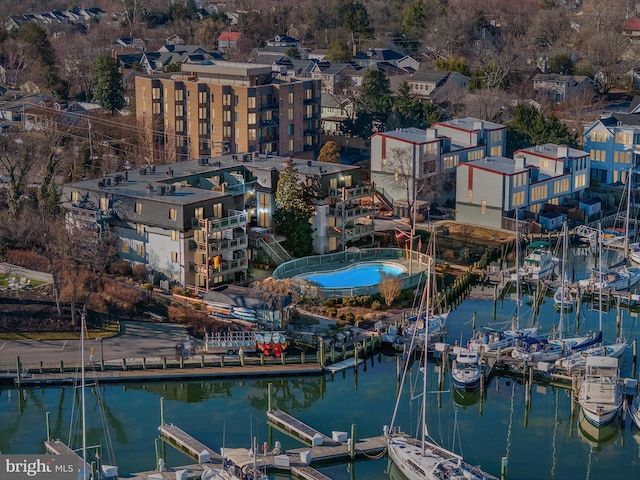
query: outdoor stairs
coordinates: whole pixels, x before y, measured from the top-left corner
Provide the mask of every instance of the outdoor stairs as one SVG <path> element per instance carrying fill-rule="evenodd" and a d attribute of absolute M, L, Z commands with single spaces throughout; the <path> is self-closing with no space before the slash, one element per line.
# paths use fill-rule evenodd
<path fill-rule="evenodd" d="M 259 243 L 260 245 L 267 255 L 273 264 L 278 265 L 284 263 L 293 259 L 289 253 L 285 250 L 272 234 L 265 234 L 260 238 Z"/>
<path fill-rule="evenodd" d="M 390 211 L 393 211 L 393 200 L 383 191 L 385 190 L 380 190 L 376 189 L 376 194 L 375 192 L 376 199 L 380 204 L 380 205 L 384 207 Z"/>

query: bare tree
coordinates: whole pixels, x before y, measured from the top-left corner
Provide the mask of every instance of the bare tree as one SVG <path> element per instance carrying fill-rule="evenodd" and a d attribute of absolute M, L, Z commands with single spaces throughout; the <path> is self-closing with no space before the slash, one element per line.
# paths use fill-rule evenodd
<path fill-rule="evenodd" d="M 435 161 L 428 159 L 423 167 L 418 164 L 419 160 L 414 158 L 413 154 L 409 148 L 394 148 L 391 152 L 391 158 L 390 165 L 398 182 L 401 182 L 406 193 L 406 199 L 409 215 L 409 222 L 412 229 L 414 225 L 413 211 L 416 201 L 425 191 L 427 187 L 427 182 L 421 176 L 435 171 Z"/>
<path fill-rule="evenodd" d="M 391 306 L 393 302 L 400 294 L 402 290 L 402 284 L 400 279 L 396 276 L 382 272 L 380 272 L 381 278 L 379 285 L 378 285 L 380 292 L 384 298 L 386 306 Z"/>
<path fill-rule="evenodd" d="M 27 180 L 31 167 L 31 153 L 33 149 L 28 141 L 24 137 L 6 136 L 0 136 L 0 164 L 6 172 L 8 179 L 8 210 L 11 215 L 17 214 L 20 210 L 26 195 Z"/>

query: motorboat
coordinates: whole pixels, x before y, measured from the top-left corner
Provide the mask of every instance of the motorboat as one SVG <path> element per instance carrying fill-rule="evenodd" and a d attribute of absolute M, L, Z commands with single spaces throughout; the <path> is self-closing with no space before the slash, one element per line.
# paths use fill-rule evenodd
<path fill-rule="evenodd" d="M 469 341 L 469 348 L 473 351 L 484 352 L 501 350 L 515 346 L 518 341 L 525 338 L 535 338 L 538 331 L 538 327 L 533 327 L 513 330 L 511 329 L 500 331 L 489 327 L 485 327 Z"/>
<path fill-rule="evenodd" d="M 587 336 L 557 339 L 549 340 L 541 338 L 526 338 L 519 340 L 518 344 L 512 352 L 512 357 L 516 359 L 531 362 L 554 362 L 572 352 L 580 351 L 601 343 L 602 341 L 602 332 L 599 331 L 595 336 Z"/>
<path fill-rule="evenodd" d="M 466 348 L 462 348 L 458 347 L 455 359 L 452 364 L 452 368 L 451 372 L 454 383 L 456 387 L 466 389 L 473 389 L 479 386 L 482 371 L 480 357 L 479 353 Z"/>
<path fill-rule="evenodd" d="M 536 241 L 528 245 L 528 252 L 523 261 L 523 263 L 519 270 L 519 274 L 522 279 L 529 280 L 543 280 L 552 274 L 555 268 L 558 263 L 558 259 L 551 250 L 549 242 L 543 241 Z"/>
<path fill-rule="evenodd" d="M 592 356 L 603 356 L 615 358 L 620 358 L 628 346 L 627 342 L 621 341 L 616 343 L 608 345 L 594 346 L 580 351 L 574 352 L 556 361 L 556 366 L 567 369 L 568 371 L 585 366 L 588 358 Z"/>
<path fill-rule="evenodd" d="M 579 286 L 596 290 L 600 289 L 604 291 L 611 290 L 626 290 L 636 285 L 640 279 L 640 267 L 629 267 L 618 270 L 611 268 L 606 269 L 596 268 L 592 269 L 588 278 L 578 281 Z"/>
<path fill-rule="evenodd" d="M 590 423 L 597 427 L 605 425 L 611 422 L 622 408 L 623 398 L 623 386 L 619 374 L 618 358 L 602 356 L 592 356 L 587 358 L 585 375 L 579 390 L 578 401 L 585 417 Z"/>

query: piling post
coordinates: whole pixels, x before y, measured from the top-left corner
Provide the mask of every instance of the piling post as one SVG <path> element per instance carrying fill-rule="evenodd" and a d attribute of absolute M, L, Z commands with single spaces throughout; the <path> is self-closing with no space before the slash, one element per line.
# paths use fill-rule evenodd
<path fill-rule="evenodd" d="M 60 364 L 60 373 L 64 373 L 64 363 L 61 359 Z"/>
<path fill-rule="evenodd" d="M 50 432 L 49 413 L 51 413 L 47 411 L 46 414 L 46 429 L 47 441 L 49 441 L 51 437 L 50 436 Z"/>
<path fill-rule="evenodd" d="M 352 424 L 351 427 L 351 433 L 349 445 L 349 454 L 351 459 L 355 459 L 355 442 L 356 428 L 356 424 Z"/>
<path fill-rule="evenodd" d="M 204 368 L 205 366 L 205 356 L 203 355 L 201 355 L 200 364 L 201 368 Z"/>
<path fill-rule="evenodd" d="M 476 312 L 474 311 L 472 315 L 472 335 L 475 334 L 476 324 Z"/>
<path fill-rule="evenodd" d="M 182 356 L 180 356 L 179 364 L 181 369 L 185 368 L 184 367 L 184 357 Z"/>
<path fill-rule="evenodd" d="M 272 411 L 271 398 L 272 400 L 272 384 L 270 381 L 268 384 L 268 399 L 267 397 L 268 403 L 268 411 Z"/>
<path fill-rule="evenodd" d="M 143 370 L 146 370 L 147 367 L 146 362 L 146 357 L 143 357 L 143 362 L 142 366 Z"/>
<path fill-rule="evenodd" d="M 41 374 L 45 372 L 42 371 L 44 370 L 43 367 L 43 361 L 40 361 L 39 373 Z"/>
<path fill-rule="evenodd" d="M 321 343 L 320 341 L 319 356 L 319 363 L 321 367 L 324 367 L 325 365 L 325 344 L 323 340 Z"/>
<path fill-rule="evenodd" d="M 305 364 L 305 352 L 303 351 L 301 351 L 300 356 L 300 362 L 301 364 Z"/>
<path fill-rule="evenodd" d="M 122 365 L 123 371 L 126 371 L 127 369 L 126 358 L 123 358 L 122 361 Z"/>
<path fill-rule="evenodd" d="M 162 363 L 162 367 L 163 369 L 167 369 L 167 358 L 165 357 L 163 357 Z"/>
<path fill-rule="evenodd" d="M 160 416 L 161 426 L 164 425 L 165 425 L 164 406 L 164 396 L 160 397 Z"/>
<path fill-rule="evenodd" d="M 508 461 L 507 457 L 502 457 L 501 462 L 501 480 L 506 480 L 507 472 Z"/>
<path fill-rule="evenodd" d="M 633 371 L 632 376 L 634 379 L 636 376 L 637 356 L 637 339 L 634 339 L 632 343 L 632 352 L 633 356 L 632 371 Z"/>
<path fill-rule="evenodd" d="M 20 358 L 18 355 L 16 362 L 16 380 L 18 388 L 20 387 L 21 381 L 21 365 Z"/>

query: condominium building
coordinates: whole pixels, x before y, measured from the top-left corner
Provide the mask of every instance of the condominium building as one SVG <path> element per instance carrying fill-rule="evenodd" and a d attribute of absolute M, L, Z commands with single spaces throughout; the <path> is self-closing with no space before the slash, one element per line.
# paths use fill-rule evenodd
<path fill-rule="evenodd" d="M 553 144 L 545 144 L 516 151 L 513 159 L 500 156 L 492 156 L 479 160 L 464 163 L 459 166 L 457 172 L 456 205 L 456 221 L 495 228 L 505 228 L 503 218 L 512 217 L 516 209 L 538 219 L 546 204 L 562 205 L 571 200 L 581 199 L 589 184 L 590 159 L 587 152 Z"/>
<path fill-rule="evenodd" d="M 227 154 L 213 159 L 205 158 L 162 165 L 147 165 L 138 169 L 119 172 L 97 179 L 84 180 L 63 186 L 62 202 L 70 217 L 98 227 L 100 231 L 110 230 L 119 238 L 119 257 L 134 264 L 146 265 L 151 281 L 183 285 L 202 292 L 222 283 L 242 283 L 246 280 L 249 260 L 264 252 L 275 264 L 291 259 L 278 243 L 280 238 L 274 235 L 273 214 L 276 208 L 275 198 L 280 172 L 289 167 L 294 167 L 300 180 L 318 186 L 316 201 L 317 213 L 309 219 L 314 229 L 313 242 L 315 254 L 340 251 L 351 246 L 372 246 L 374 234 L 372 186 L 363 182 L 360 167 L 256 154 Z"/>
<path fill-rule="evenodd" d="M 138 126 L 145 131 L 149 161 L 160 158 L 176 161 L 194 158 L 213 157 L 227 153 L 254 152 L 313 158 L 319 150 L 320 134 L 320 81 L 310 79 L 276 78 L 270 65 L 251 64 L 218 61 L 208 64 L 183 64 L 179 73 L 136 77 L 136 114 Z"/>
<path fill-rule="evenodd" d="M 449 121 L 437 122 L 430 129 L 406 128 L 393 131 L 375 133 L 371 138 L 371 178 L 379 192 L 393 205 L 397 213 L 402 215 L 400 210 L 415 197 L 418 201 L 427 202 L 433 206 L 454 206 L 455 200 L 456 167 L 464 162 L 481 159 L 490 155 L 502 155 L 506 145 L 506 131 L 505 126 L 466 117 Z"/>

